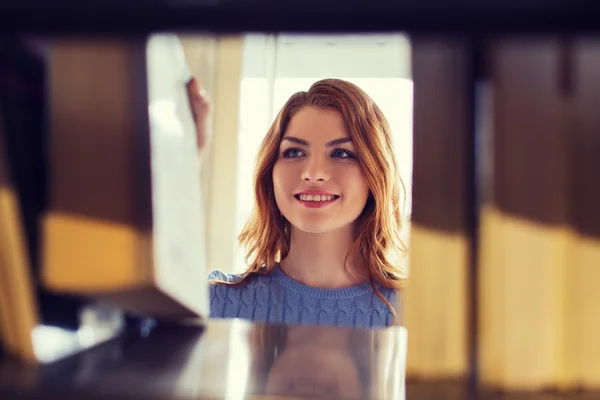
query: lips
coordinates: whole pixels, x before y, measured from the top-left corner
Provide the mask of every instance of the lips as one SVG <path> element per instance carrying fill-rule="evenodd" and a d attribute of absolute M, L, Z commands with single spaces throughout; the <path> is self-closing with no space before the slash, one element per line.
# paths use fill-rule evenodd
<path fill-rule="evenodd" d="M 340 196 L 325 191 L 319 190 L 309 190 L 297 194 L 294 196 L 299 203 L 308 208 L 319 208 L 324 207 L 336 201 Z"/>
<path fill-rule="evenodd" d="M 296 195 L 296 198 L 303 201 L 329 201 L 337 198 L 340 197 L 336 195 L 316 194 L 303 194 L 305 193 Z"/>

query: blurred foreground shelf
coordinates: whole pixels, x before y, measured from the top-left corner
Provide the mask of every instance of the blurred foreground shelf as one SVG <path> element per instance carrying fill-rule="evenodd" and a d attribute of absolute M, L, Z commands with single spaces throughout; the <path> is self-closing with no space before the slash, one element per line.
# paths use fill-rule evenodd
<path fill-rule="evenodd" d="M 403 327 L 373 330 L 301 326 L 262 325 L 235 320 L 231 321 L 210 321 L 206 326 L 194 325 L 158 326 L 150 331 L 144 328 L 136 335 L 130 334 L 58 362 L 44 365 L 30 366 L 8 359 L 0 362 L 0 399 L 30 398 L 165 399 L 318 398 L 404 399 L 405 362 L 407 333 Z M 60 345 L 49 337 L 48 346 Z"/>
<path fill-rule="evenodd" d="M 340 328 L 251 324 L 244 321 L 211 321 L 204 327 L 200 325 L 171 325 L 129 334 L 67 359 L 47 365 L 27 365 L 8 358 L 0 359 L 0 399 L 268 399 L 314 398 L 440 400 L 474 399 L 535 400 L 591 400 L 600 398 L 597 392 L 573 392 L 505 393 L 474 390 L 465 380 L 425 380 L 405 382 L 406 330 L 401 327 L 378 330 L 360 330 Z"/>

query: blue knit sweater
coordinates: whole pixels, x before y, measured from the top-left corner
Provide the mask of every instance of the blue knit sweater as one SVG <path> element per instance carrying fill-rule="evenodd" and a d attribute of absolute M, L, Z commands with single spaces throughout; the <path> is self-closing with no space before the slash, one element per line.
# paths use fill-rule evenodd
<path fill-rule="evenodd" d="M 212 282 L 209 287 L 210 299 L 210 318 L 237 318 L 260 322 L 275 323 L 344 326 L 364 328 L 375 328 L 389 326 L 393 318 L 391 310 L 375 293 L 370 284 L 363 284 L 341 289 L 321 289 L 308 286 L 292 279 L 277 266 L 269 275 L 256 275 L 240 286 L 233 286 Z M 209 273 L 209 279 L 233 282 L 240 280 L 241 275 L 225 274 L 217 269 Z M 395 307 L 396 294 L 394 290 L 378 286 L 380 293 Z"/>

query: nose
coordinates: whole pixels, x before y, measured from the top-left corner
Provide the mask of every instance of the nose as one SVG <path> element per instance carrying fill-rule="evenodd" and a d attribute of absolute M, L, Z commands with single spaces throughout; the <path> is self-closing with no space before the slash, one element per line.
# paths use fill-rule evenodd
<path fill-rule="evenodd" d="M 328 162 L 328 160 L 323 157 L 312 156 L 307 158 L 304 167 L 302 171 L 302 180 L 309 182 L 325 182 L 329 180 L 330 176 L 330 172 Z"/>

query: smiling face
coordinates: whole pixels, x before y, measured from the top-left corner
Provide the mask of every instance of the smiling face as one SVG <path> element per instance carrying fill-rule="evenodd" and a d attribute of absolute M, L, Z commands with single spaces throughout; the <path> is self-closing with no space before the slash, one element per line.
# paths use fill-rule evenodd
<path fill-rule="evenodd" d="M 336 110 L 306 106 L 299 111 L 291 118 L 280 144 L 279 153 L 273 169 L 273 180 L 275 199 L 280 211 L 293 227 L 309 233 L 323 233 L 352 226 L 363 210 L 369 195 L 369 188 L 360 168 L 355 149 L 340 113 Z"/>

